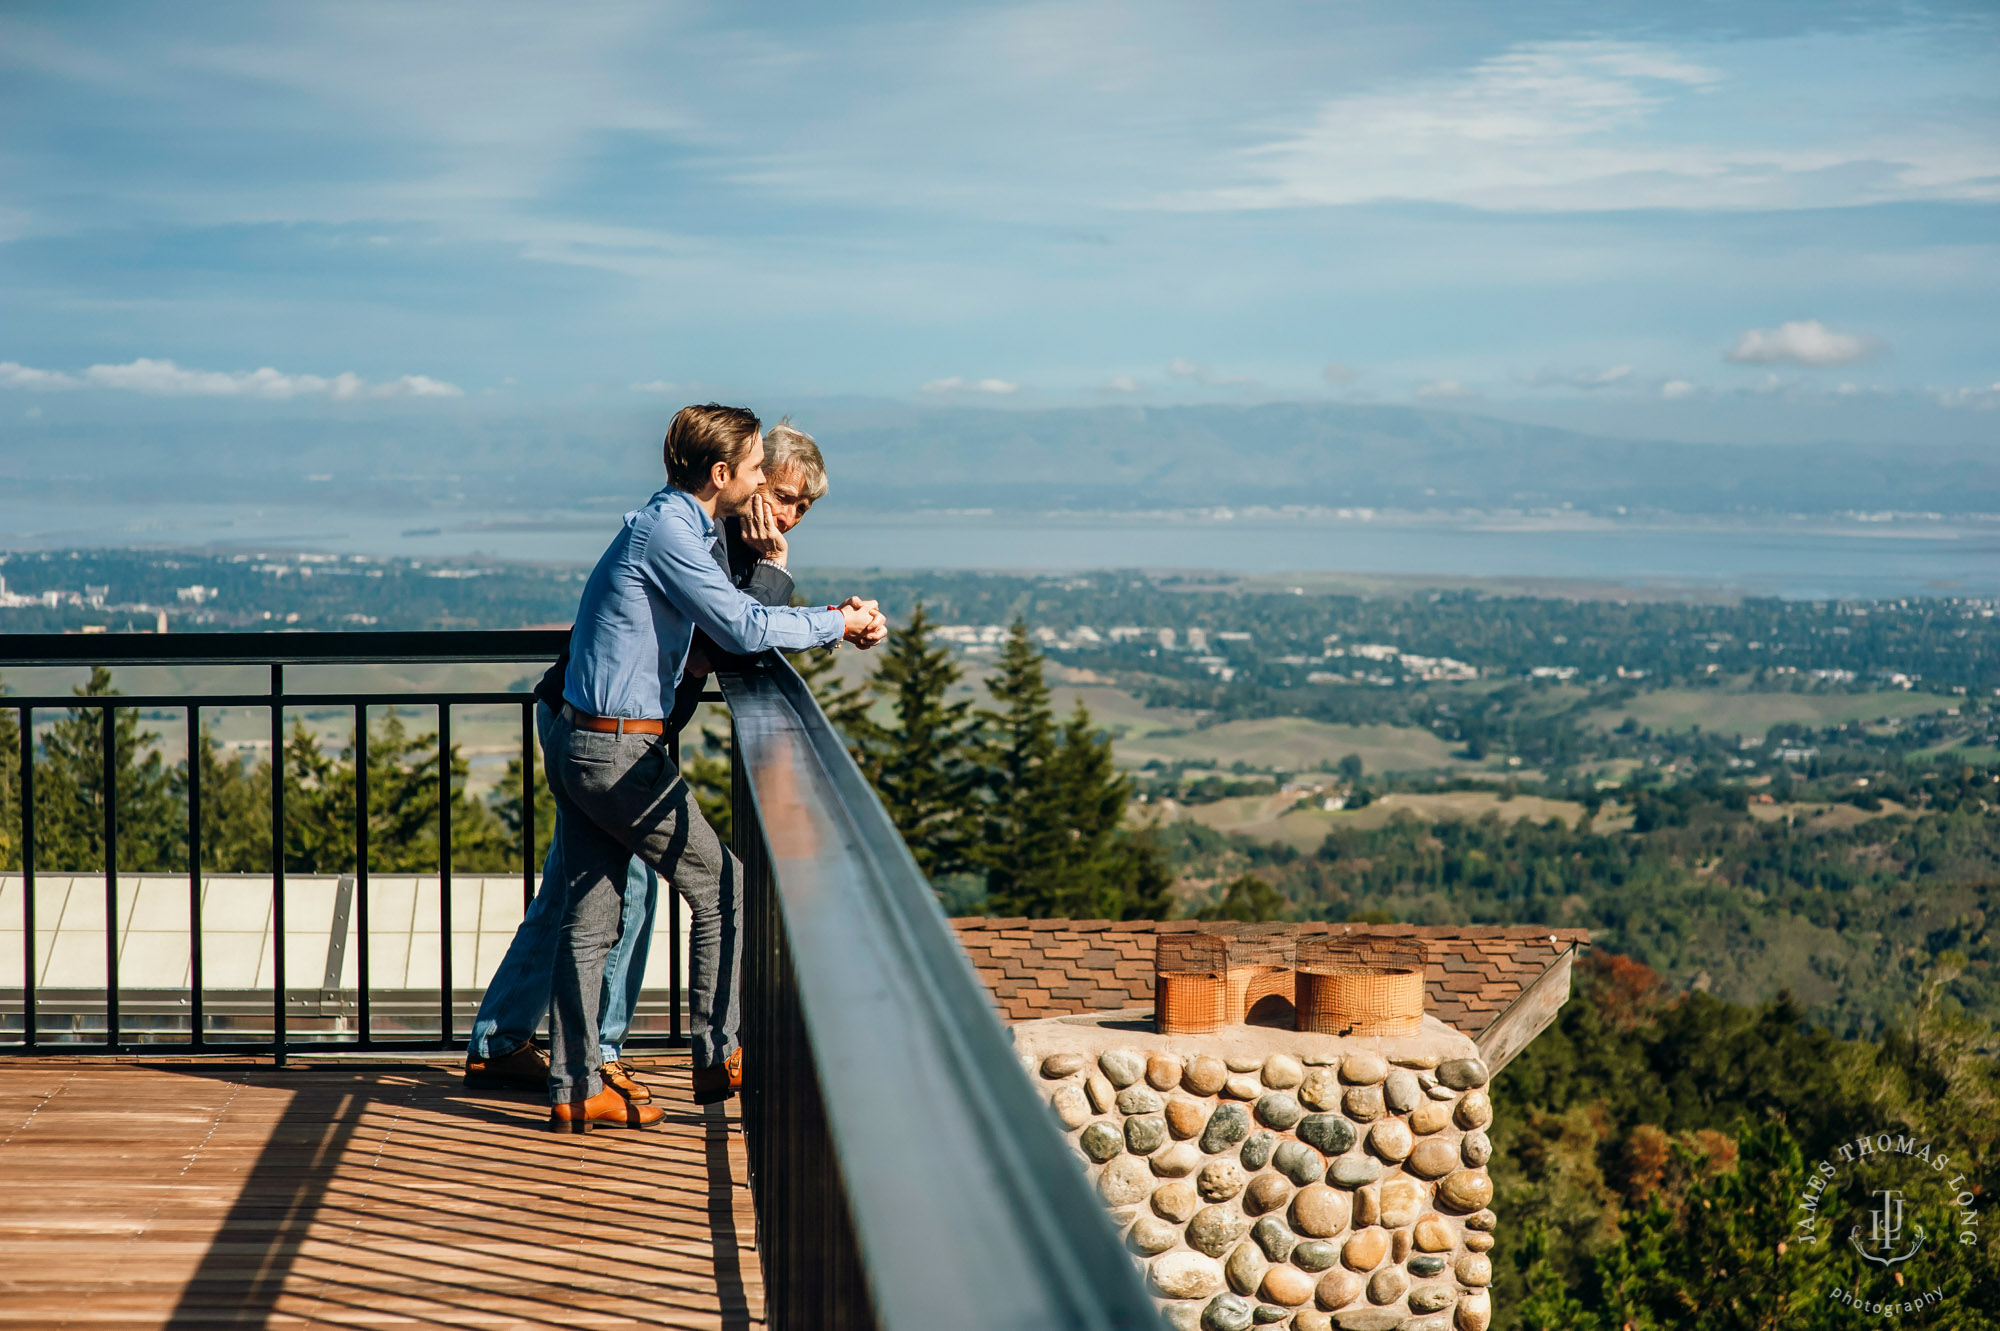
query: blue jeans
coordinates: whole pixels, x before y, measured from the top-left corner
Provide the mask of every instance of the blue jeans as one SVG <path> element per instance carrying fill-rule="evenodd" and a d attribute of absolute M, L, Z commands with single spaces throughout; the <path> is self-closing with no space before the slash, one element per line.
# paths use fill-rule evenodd
<path fill-rule="evenodd" d="M 555 957 L 562 918 L 565 872 L 561 856 L 563 838 L 557 829 L 545 858 L 542 882 L 483 998 L 468 1040 L 468 1055 L 476 1060 L 502 1056 L 528 1043 L 538 1031 L 550 1007 Z M 599 1046 L 602 1061 L 617 1061 L 639 997 L 648 959 L 658 887 L 657 873 L 635 856 L 629 863 L 618 938 L 607 957 L 599 1006 Z M 535 709 L 545 745 L 550 714 L 544 704 Z"/>

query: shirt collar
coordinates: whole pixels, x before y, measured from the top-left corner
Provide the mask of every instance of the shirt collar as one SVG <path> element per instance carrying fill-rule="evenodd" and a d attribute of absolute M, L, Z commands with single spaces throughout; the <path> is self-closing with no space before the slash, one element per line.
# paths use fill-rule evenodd
<path fill-rule="evenodd" d="M 703 537 L 711 541 L 716 537 L 716 525 L 712 517 L 690 493 L 669 484 L 659 492 L 669 503 L 678 501 L 684 504 L 695 518 Z"/>

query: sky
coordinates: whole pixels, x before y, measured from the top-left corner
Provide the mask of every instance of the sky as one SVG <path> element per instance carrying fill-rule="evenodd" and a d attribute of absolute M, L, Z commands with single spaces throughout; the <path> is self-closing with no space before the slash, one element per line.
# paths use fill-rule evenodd
<path fill-rule="evenodd" d="M 1646 436 L 1737 442 L 1995 440 L 2000 404 L 2000 10 L 1989 4 L 1697 3 L 1456 3 L 880 5 L 75 5 L 17 0 L 0 9 L 0 445 L 32 446 L 44 424 L 229 402 L 233 423 L 318 413 L 433 419 L 745 399 L 761 409 L 834 396 L 999 406 L 1288 400 L 1411 403 Z"/>

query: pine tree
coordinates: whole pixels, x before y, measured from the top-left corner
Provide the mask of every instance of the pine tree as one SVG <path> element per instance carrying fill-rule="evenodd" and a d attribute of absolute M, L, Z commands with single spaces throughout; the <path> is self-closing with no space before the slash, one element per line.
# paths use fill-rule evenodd
<path fill-rule="evenodd" d="M 19 730 L 16 711 L 0 707 L 0 869 L 19 869 L 22 850 L 20 812 Z"/>
<path fill-rule="evenodd" d="M 892 637 L 879 667 L 867 684 L 868 692 L 885 704 L 894 724 L 876 723 L 857 705 L 845 730 L 855 743 L 858 759 L 923 872 L 930 878 L 972 870 L 971 847 L 981 774 L 972 759 L 979 731 L 970 700 L 947 701 L 960 676 L 947 648 L 933 641 L 924 607 L 918 602 L 907 625 Z"/>
<path fill-rule="evenodd" d="M 270 865 L 268 764 L 259 764 L 254 770 L 239 759 L 221 757 L 219 745 L 208 727 L 203 726 L 195 760 L 199 763 L 201 794 L 201 853 L 203 869 L 216 872 L 247 873 L 268 871 Z M 175 798 L 185 807 L 187 800 L 187 767 L 184 762 L 174 773 Z"/>
<path fill-rule="evenodd" d="M 1046 917 L 1062 914 L 1062 887 L 1069 840 L 1064 813 L 1057 802 L 1057 786 L 1051 771 L 1057 756 L 1057 734 L 1040 654 L 1031 643 L 1024 623 L 1016 619 L 987 688 L 999 708 L 978 713 L 984 730 L 981 752 L 986 796 L 980 838 L 971 858 L 985 873 L 989 909 L 996 913 Z"/>
<path fill-rule="evenodd" d="M 36 774 L 36 837 L 38 865 L 45 868 L 96 871 L 104 869 L 104 830 L 103 713 L 97 708 L 71 708 L 65 718 L 52 724 L 44 740 Z M 178 869 L 184 858 L 183 817 L 173 798 L 169 776 L 158 751 L 150 746 L 156 735 L 140 732 L 137 712 L 130 709 L 113 709 L 113 752 L 119 868 L 136 871 Z M 81 697 L 116 696 L 108 668 L 94 667 L 88 684 L 73 691 Z"/>

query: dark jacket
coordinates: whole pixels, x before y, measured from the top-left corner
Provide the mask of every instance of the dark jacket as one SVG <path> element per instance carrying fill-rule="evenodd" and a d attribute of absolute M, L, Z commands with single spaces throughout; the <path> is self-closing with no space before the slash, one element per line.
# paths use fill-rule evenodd
<path fill-rule="evenodd" d="M 795 584 L 787 570 L 763 561 L 742 539 L 739 519 L 732 517 L 724 520 L 712 549 L 718 565 L 731 582 L 762 605 L 789 605 Z M 707 679 L 684 675 L 676 690 L 675 704 L 666 723 L 666 734 L 674 735 L 684 728 L 698 707 Z M 563 686 L 570 655 L 567 646 L 535 687 L 534 696 L 558 713 L 564 704 Z M 715 669 L 731 660 L 697 628 L 690 652 L 700 651 Z"/>

